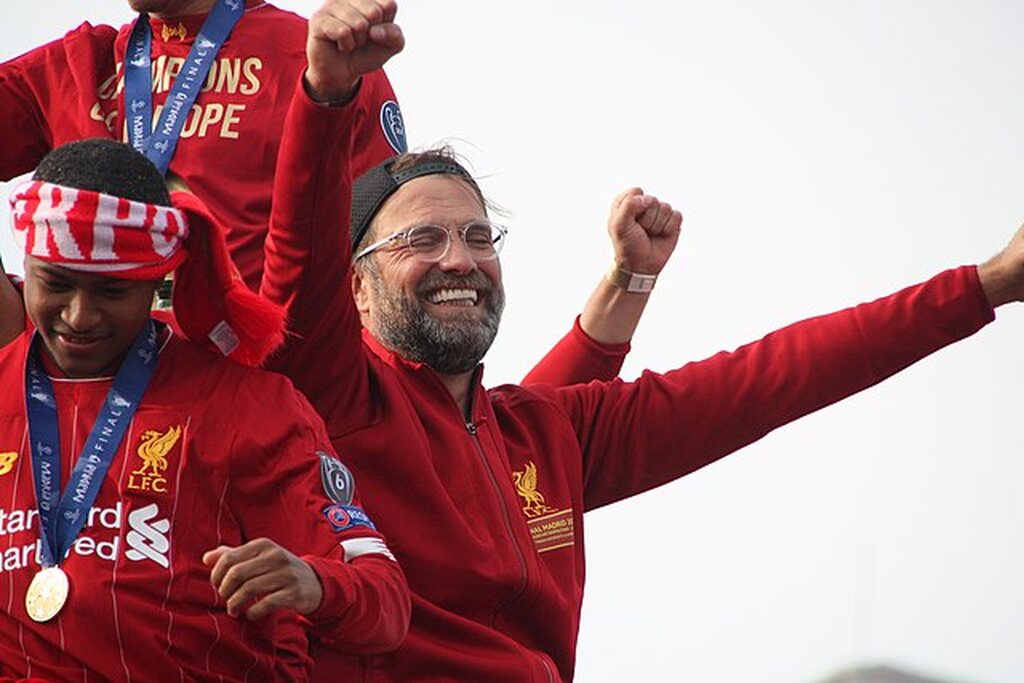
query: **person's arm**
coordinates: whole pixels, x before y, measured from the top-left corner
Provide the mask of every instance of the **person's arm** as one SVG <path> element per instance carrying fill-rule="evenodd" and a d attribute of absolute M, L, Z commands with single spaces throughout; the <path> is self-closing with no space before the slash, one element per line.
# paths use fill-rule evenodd
<path fill-rule="evenodd" d="M 397 98 L 389 79 L 382 68 L 363 75 L 355 104 L 357 109 L 354 127 L 356 132 L 356 144 L 352 150 L 351 165 L 352 176 L 356 178 L 390 157 L 407 151 L 407 140 L 404 120 Z"/>
<path fill-rule="evenodd" d="M 391 0 L 330 0 L 311 18 L 307 48 L 309 66 L 287 114 L 275 177 L 273 206 L 267 240 L 261 294 L 286 307 L 292 336 L 286 348 L 268 366 L 289 376 L 322 415 L 348 415 L 357 425 L 366 411 L 367 375 L 361 350 L 361 325 L 352 297 L 350 281 L 351 249 L 349 239 L 353 129 L 358 106 L 351 101 L 362 75 L 376 71 L 404 45 L 400 29 L 392 22 L 396 8 Z M 374 17 L 367 25 L 359 25 L 357 17 Z"/>
<path fill-rule="evenodd" d="M 969 266 L 947 271 L 924 283 L 875 301 L 791 325 L 730 353 L 724 352 L 665 374 L 645 373 L 637 382 L 552 389 L 549 394 L 564 407 L 574 425 L 584 450 L 587 506 L 588 510 L 673 480 L 761 438 L 771 430 L 878 383 L 942 347 L 969 336 L 995 318 L 992 307 L 1024 299 L 1024 232 L 1018 232 L 1006 249 L 980 267 Z"/>
<path fill-rule="evenodd" d="M 278 610 L 290 610 L 309 618 L 320 641 L 344 652 L 363 654 L 386 652 L 398 646 L 407 632 L 411 611 L 410 598 L 404 574 L 361 504 L 354 479 L 333 451 L 321 419 L 286 379 L 276 377 L 261 383 L 259 393 L 238 391 L 232 399 L 238 413 L 250 416 L 231 453 L 231 485 L 227 492 L 227 504 L 239 522 L 247 542 L 235 547 L 219 546 L 204 554 L 203 560 L 211 569 L 210 579 L 230 615 L 256 621 Z"/>
<path fill-rule="evenodd" d="M 76 137 L 107 136 L 109 132 L 101 120 L 92 119 L 90 113 L 96 99 L 95 86 L 92 81 L 80 82 L 81 75 L 114 74 L 112 45 L 117 32 L 110 26 L 92 26 L 86 22 L 62 38 L 43 45 L 0 65 L 0 180 L 8 180 L 34 169 L 42 158 L 54 147 L 55 127 L 64 126 L 65 137 L 74 131 Z"/>
<path fill-rule="evenodd" d="M 615 254 L 612 268 L 600 281 L 573 327 L 525 377 L 523 384 L 541 383 L 562 386 L 594 380 L 609 380 L 617 376 L 657 278 L 677 244 L 683 216 L 669 205 L 637 188 L 631 188 L 616 197 L 611 207 L 608 228 Z"/>
<path fill-rule="evenodd" d="M 5 346 L 16 338 L 24 331 L 25 323 L 25 311 L 22 296 L 6 273 L 1 259 L 0 261 L 0 347 Z"/>
<path fill-rule="evenodd" d="M 42 110 L 36 96 L 36 88 L 30 77 L 33 72 L 37 72 L 48 56 L 59 51 L 61 41 L 56 41 L 0 65 L 0 111 L 4 112 L 0 125 L 0 180 L 7 180 L 33 169 L 41 158 L 52 148 L 48 137 Z"/>

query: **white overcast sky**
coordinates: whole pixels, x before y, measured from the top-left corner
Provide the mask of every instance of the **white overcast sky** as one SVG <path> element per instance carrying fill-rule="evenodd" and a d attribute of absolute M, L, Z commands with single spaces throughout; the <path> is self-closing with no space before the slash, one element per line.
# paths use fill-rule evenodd
<path fill-rule="evenodd" d="M 1003 246 L 1024 216 L 1024 4 L 1016 0 L 797 0 L 485 2 L 438 0 L 402 4 L 399 16 L 409 44 L 387 69 L 403 106 L 412 146 L 458 139 L 493 198 L 509 210 L 512 232 L 503 259 L 509 303 L 499 339 L 487 360 L 488 383 L 516 381 L 566 328 L 611 259 L 603 224 L 612 195 L 636 184 L 676 204 L 685 214 L 683 239 L 654 294 L 624 373 L 670 368 L 744 343 L 790 321 L 879 296 L 952 266 L 982 261 Z M 1009 683 L 1024 680 L 1024 499 L 1018 497 L 1024 473 L 1021 457 L 1024 315 L 1024 307 L 1001 310 L 996 324 L 858 397 L 789 426 L 741 452 L 663 489 L 591 514 L 587 520 L 589 573 L 577 672 L 580 681 L 808 682 L 853 662 L 883 662 L 960 681 Z M 84 21 L 119 23 L 131 18 L 124 0 L 54 0 L 43 3 L 5 2 L 0 23 L 0 59 L 10 58 Z M 308 15 L 316 0 L 278 3 Z M 4 261 L 20 271 L 5 230 Z"/>

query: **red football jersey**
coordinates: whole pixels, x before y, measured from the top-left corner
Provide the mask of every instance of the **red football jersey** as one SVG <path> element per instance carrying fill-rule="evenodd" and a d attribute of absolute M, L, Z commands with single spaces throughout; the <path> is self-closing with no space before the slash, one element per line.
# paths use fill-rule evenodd
<path fill-rule="evenodd" d="M 304 619 L 283 611 L 258 622 L 228 616 L 201 560 L 203 553 L 220 545 L 236 546 L 260 536 L 274 540 L 311 563 L 325 590 L 321 608 L 310 617 L 319 635 L 351 652 L 374 652 L 397 645 L 408 623 L 408 595 L 400 569 L 359 504 L 350 474 L 334 455 L 321 421 L 285 378 L 220 359 L 174 336 L 165 343 L 148 389 L 116 453 L 87 520 L 62 565 L 70 580 L 70 595 L 62 611 L 51 621 L 36 624 L 26 613 L 25 592 L 39 568 L 39 519 L 25 410 L 24 363 L 29 337 L 26 333 L 0 351 L 0 487 L 0 676 L 34 676 L 49 680 L 302 680 L 310 664 Z M 92 380 L 53 379 L 59 417 L 62 483 L 66 483 L 111 384 L 111 377 Z"/>
<path fill-rule="evenodd" d="M 228 230 L 228 245 L 238 268 L 251 287 L 258 287 L 271 202 L 272 183 L 284 119 L 292 94 L 305 66 L 306 19 L 266 3 L 249 0 L 247 9 L 216 57 L 203 88 L 186 121 L 169 171 L 183 179 Z M 0 66 L 0 171 L 0 180 L 33 170 L 45 153 L 65 143 L 87 137 L 113 137 L 125 140 L 123 59 L 131 25 L 116 29 L 86 23 L 59 39 Z M 358 137 L 351 153 L 352 172 L 356 175 L 405 148 L 405 131 L 394 93 L 382 70 L 364 77 L 354 107 Z M 193 15 L 164 20 L 152 18 L 153 106 L 157 117 L 206 15 Z"/>

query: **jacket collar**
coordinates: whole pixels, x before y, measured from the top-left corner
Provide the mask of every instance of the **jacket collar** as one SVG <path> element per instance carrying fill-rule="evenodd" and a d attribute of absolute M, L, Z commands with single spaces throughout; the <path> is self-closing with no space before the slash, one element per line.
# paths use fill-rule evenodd
<path fill-rule="evenodd" d="M 447 387 L 434 369 L 424 362 L 410 360 L 381 344 L 367 329 L 363 327 L 362 332 L 363 343 L 370 353 L 398 373 L 408 382 L 414 382 L 423 395 L 432 395 L 439 401 L 446 400 L 460 413 Z M 471 383 L 473 394 L 471 409 L 472 421 L 477 424 L 486 420 L 488 414 L 486 393 L 482 381 L 484 367 L 481 362 L 476 368 Z"/>

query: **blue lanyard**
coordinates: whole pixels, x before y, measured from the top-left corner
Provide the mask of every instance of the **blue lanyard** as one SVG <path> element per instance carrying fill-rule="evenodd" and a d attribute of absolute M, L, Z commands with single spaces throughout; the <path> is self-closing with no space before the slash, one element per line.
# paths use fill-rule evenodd
<path fill-rule="evenodd" d="M 86 522 L 108 469 L 154 372 L 157 359 L 157 330 L 151 319 L 134 341 L 113 382 L 63 494 L 60 494 L 61 464 L 57 406 L 52 384 L 39 359 L 40 338 L 38 332 L 33 337 L 26 363 L 25 390 L 36 498 L 40 514 L 41 562 L 46 567 L 59 565 Z"/>
<path fill-rule="evenodd" d="M 147 15 L 143 13 L 136 20 L 131 32 L 124 62 L 126 115 L 130 142 L 135 149 L 147 156 L 165 176 L 175 150 L 181 131 L 219 50 L 244 12 L 244 0 L 220 0 L 210 12 L 198 34 L 166 100 L 159 121 L 153 125 L 151 49 L 152 34 Z"/>

